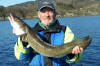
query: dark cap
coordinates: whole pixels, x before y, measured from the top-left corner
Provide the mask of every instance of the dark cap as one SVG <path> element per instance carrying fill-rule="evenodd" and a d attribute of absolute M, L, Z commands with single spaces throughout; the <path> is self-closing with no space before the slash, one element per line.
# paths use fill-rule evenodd
<path fill-rule="evenodd" d="M 53 3 L 49 2 L 44 2 L 40 3 L 38 7 L 38 11 L 42 10 L 41 9 L 45 7 L 49 7 L 54 10 L 55 10 Z"/>

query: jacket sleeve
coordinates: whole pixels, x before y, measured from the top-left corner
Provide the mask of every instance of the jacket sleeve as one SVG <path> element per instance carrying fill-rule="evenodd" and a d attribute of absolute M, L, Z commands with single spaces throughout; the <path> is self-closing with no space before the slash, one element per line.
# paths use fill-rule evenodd
<path fill-rule="evenodd" d="M 14 47 L 14 52 L 15 56 L 17 59 L 18 60 L 29 61 L 31 58 L 32 53 L 33 55 L 33 51 L 31 47 L 29 46 L 25 46 L 22 41 L 21 38 L 22 37 L 19 37 L 17 42 L 16 43 Z M 24 41 L 24 43 L 25 43 L 25 42 Z"/>
<path fill-rule="evenodd" d="M 80 54 L 71 54 L 67 55 L 66 61 L 68 64 L 75 63 L 81 60 L 82 56 L 82 53 L 78 53 Z M 64 43 L 71 42 L 71 41 L 76 39 L 73 32 L 71 30 L 67 25 L 65 32 L 65 34 Z"/>
<path fill-rule="evenodd" d="M 66 61 L 68 64 L 75 63 L 80 61 L 82 57 L 82 53 L 78 53 L 80 54 L 75 54 L 71 59 L 68 55 Z"/>

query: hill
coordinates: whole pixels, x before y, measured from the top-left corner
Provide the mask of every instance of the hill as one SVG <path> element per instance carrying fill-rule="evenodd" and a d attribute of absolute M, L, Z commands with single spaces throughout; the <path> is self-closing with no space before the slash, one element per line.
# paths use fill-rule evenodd
<path fill-rule="evenodd" d="M 99 8 L 100 4 L 100 0 L 44 0 L 47 1 L 52 1 L 54 4 L 56 9 L 57 15 L 57 17 L 63 17 L 78 16 L 87 16 L 90 15 L 88 16 L 93 15 L 99 15 L 100 13 L 100 6 Z M 6 7 L 0 6 L 0 19 L 6 19 L 6 17 L 10 14 L 8 13 L 13 12 L 18 16 L 24 19 L 37 18 L 37 8 L 38 4 L 42 1 L 45 1 L 43 0 L 38 0 L 34 1 L 31 1 L 23 3 L 10 6 Z"/>

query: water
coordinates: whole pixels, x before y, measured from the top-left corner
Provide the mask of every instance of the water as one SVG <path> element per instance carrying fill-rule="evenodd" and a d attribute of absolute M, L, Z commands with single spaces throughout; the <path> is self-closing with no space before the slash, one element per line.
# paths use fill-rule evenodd
<path fill-rule="evenodd" d="M 60 24 L 65 25 L 65 26 L 68 25 L 70 27 L 77 37 L 82 37 L 86 36 L 90 34 L 92 35 L 92 42 L 90 46 L 84 51 L 83 56 L 81 61 L 75 64 L 75 66 L 100 66 L 100 44 L 99 46 L 100 42 L 100 21 L 99 23 L 100 19 L 100 16 L 89 16 L 85 17 L 76 17 L 62 18 L 58 18 L 60 22 Z M 14 51 L 13 48 L 15 44 L 15 43 L 17 40 L 17 35 L 16 37 L 13 33 L 12 35 L 12 27 L 10 25 L 9 21 L 0 21 L 0 66 L 29 66 L 25 63 L 20 61 L 17 61 L 14 55 Z M 24 20 L 25 22 L 31 26 L 34 26 L 38 21 L 38 19 L 32 19 L 30 20 Z"/>

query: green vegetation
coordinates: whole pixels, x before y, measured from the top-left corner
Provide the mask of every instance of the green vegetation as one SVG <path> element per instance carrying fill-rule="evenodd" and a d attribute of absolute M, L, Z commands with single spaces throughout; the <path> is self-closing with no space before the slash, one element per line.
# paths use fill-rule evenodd
<path fill-rule="evenodd" d="M 56 8 L 57 16 L 58 17 L 63 17 L 78 16 L 85 16 L 96 15 L 100 15 L 100 0 L 44 0 L 46 1 L 50 1 L 54 2 L 55 8 Z M 18 4 L 11 6 L 6 7 L 2 6 L 0 6 L 0 20 L 6 20 L 10 12 L 12 12 L 16 14 L 18 16 L 23 19 L 26 19 L 37 18 L 37 9 L 38 3 L 42 2 L 40 1 L 45 1 L 43 0 L 37 0 L 35 1 L 31 1 L 20 4 Z"/>

